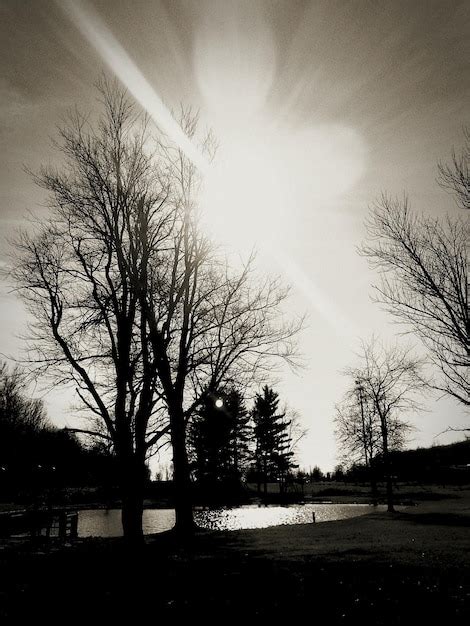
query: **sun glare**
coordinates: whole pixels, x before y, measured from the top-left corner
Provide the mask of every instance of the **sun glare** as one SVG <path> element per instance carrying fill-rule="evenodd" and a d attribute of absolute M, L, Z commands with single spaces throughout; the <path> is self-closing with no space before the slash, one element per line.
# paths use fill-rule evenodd
<path fill-rule="evenodd" d="M 208 167 L 207 161 L 196 147 L 183 131 L 148 80 L 136 65 L 123 47 L 117 40 L 95 10 L 86 2 L 79 0 L 56 0 L 57 4 L 70 18 L 106 64 L 157 124 L 202 172 Z"/>
<path fill-rule="evenodd" d="M 205 174 L 201 207 L 207 229 L 215 239 L 242 251 L 257 244 L 268 247 L 287 237 L 293 224 L 299 225 L 306 213 L 324 208 L 350 189 L 363 173 L 365 151 L 360 136 L 352 129 L 338 124 L 320 124 L 313 117 L 309 127 L 280 126 L 270 100 L 276 73 L 276 52 L 273 35 L 260 5 L 250 2 L 224 3 L 208 0 L 203 20 L 196 27 L 193 54 L 194 72 L 208 118 L 221 144 L 213 165 Z"/>
<path fill-rule="evenodd" d="M 206 174 L 203 185 L 203 194 L 201 202 L 205 225 L 214 238 L 235 246 L 252 246 L 254 242 L 273 239 L 277 236 L 277 230 L 284 221 L 285 217 L 283 213 L 288 202 L 287 191 L 287 181 L 283 180 L 282 162 L 268 138 L 253 132 L 246 136 L 242 135 L 222 146 L 213 166 Z"/>
<path fill-rule="evenodd" d="M 363 172 L 365 152 L 361 137 L 352 129 L 344 126 L 318 123 L 313 117 L 310 126 L 301 128 L 282 126 L 277 119 L 270 100 L 277 68 L 273 36 L 260 5 L 252 2 L 228 3 L 206 0 L 203 20 L 196 26 L 194 40 L 194 72 L 210 125 L 220 141 L 220 147 L 212 166 L 184 133 L 152 86 L 99 16 L 85 0 L 57 0 L 58 4 L 68 15 L 102 59 L 146 110 L 155 122 L 198 168 L 203 176 L 201 211 L 207 229 L 218 242 L 227 244 L 237 253 L 243 253 L 255 246 L 263 251 L 269 262 L 281 260 L 283 251 L 291 233 L 298 232 L 306 215 L 329 207 L 354 185 Z M 282 262 L 282 269 L 327 320 L 332 321 L 331 305 L 294 262 L 286 257 Z"/>
<path fill-rule="evenodd" d="M 278 128 L 258 120 L 256 125 L 241 128 L 235 137 L 228 132 L 213 166 L 207 171 L 204 181 L 201 205 L 206 227 L 217 240 L 241 249 L 258 244 L 270 246 L 286 238 L 292 230 L 293 223 L 299 225 L 306 213 L 318 211 L 328 207 L 342 195 L 350 189 L 362 174 L 364 165 L 364 148 L 359 136 L 351 129 L 335 125 L 319 126 L 296 130 Z"/>
<path fill-rule="evenodd" d="M 207 0 L 201 4 L 205 8 L 194 33 L 193 56 L 194 72 L 211 124 L 217 132 L 229 129 L 234 132 L 240 124 L 250 120 L 255 114 L 263 109 L 273 84 L 276 67 L 275 47 L 272 33 L 267 24 L 260 5 L 248 0 L 231 3 L 221 2 L 217 0 Z"/>

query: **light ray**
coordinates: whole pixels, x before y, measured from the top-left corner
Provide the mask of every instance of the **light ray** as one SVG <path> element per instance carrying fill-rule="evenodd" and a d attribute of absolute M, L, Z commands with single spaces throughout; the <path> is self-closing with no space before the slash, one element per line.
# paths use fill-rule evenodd
<path fill-rule="evenodd" d="M 240 0 L 230 3 L 213 0 L 202 0 L 193 42 L 193 60 L 194 74 L 207 111 L 219 137 L 223 133 L 237 132 L 238 128 L 250 123 L 265 107 L 273 84 L 276 68 L 276 55 L 273 34 L 263 14 L 262 6 L 251 0 Z"/>
<path fill-rule="evenodd" d="M 358 330 L 353 324 L 341 311 L 327 295 L 327 294 L 316 285 L 301 266 L 290 256 L 286 255 L 279 248 L 275 251 L 271 250 L 271 257 L 276 259 L 277 263 L 283 270 L 285 274 L 312 307 L 332 328 L 337 336 L 349 340 L 359 335 Z"/>
<path fill-rule="evenodd" d="M 148 113 L 159 127 L 183 152 L 202 172 L 208 168 L 208 162 L 183 131 L 146 78 L 97 13 L 83 0 L 56 0 L 58 5 L 68 16 L 106 64 L 140 104 Z"/>
<path fill-rule="evenodd" d="M 211 168 L 210 164 L 186 135 L 149 82 L 97 13 L 89 5 L 85 0 L 56 0 L 59 7 L 63 10 L 110 69 L 146 111 L 163 132 L 173 141 L 204 175 L 210 174 Z M 280 268 L 324 320 L 333 327 L 338 335 L 345 337 L 354 331 L 349 322 L 338 309 L 316 285 L 300 266 L 291 258 L 279 251 L 270 249 L 265 245 L 264 250 L 269 257 L 277 263 Z"/>

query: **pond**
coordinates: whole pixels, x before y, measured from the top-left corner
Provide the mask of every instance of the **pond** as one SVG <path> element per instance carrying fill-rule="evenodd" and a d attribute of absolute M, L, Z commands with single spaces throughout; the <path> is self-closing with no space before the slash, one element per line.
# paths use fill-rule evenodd
<path fill-rule="evenodd" d="M 356 517 L 369 513 L 374 510 L 386 510 L 384 506 L 374 507 L 370 505 L 321 503 L 317 504 L 294 505 L 288 506 L 259 506 L 253 505 L 229 508 L 195 509 L 195 520 L 197 525 L 203 528 L 217 530 L 234 530 L 264 528 L 272 526 L 312 523 L 314 513 L 316 522 L 325 522 Z M 83 537 L 117 537 L 122 535 L 121 520 L 121 509 L 79 510 L 78 527 L 78 536 Z M 173 527 L 175 518 L 173 509 L 145 509 L 143 515 L 143 524 L 144 534 L 152 534 L 167 531 Z"/>

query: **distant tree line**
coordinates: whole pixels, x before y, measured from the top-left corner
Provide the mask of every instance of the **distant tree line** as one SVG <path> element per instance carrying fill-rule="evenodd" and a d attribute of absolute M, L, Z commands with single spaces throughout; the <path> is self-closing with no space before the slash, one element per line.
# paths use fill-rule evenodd
<path fill-rule="evenodd" d="M 393 470 L 393 478 L 395 482 L 417 482 L 421 484 L 468 484 L 470 477 L 470 438 L 466 440 L 446 445 L 438 445 L 427 448 L 420 448 L 408 450 L 395 450 L 390 453 Z M 343 473 L 342 480 L 356 482 L 367 482 L 369 478 L 369 469 L 364 463 L 358 462 L 349 466 Z M 376 461 L 376 474 L 382 479 L 384 466 L 382 456 L 377 456 Z"/>
<path fill-rule="evenodd" d="M 392 454 L 392 461 L 396 481 L 415 481 L 426 484 L 468 484 L 470 480 L 470 438 L 466 440 L 447 445 L 434 446 L 427 448 L 419 448 L 412 450 L 397 451 Z"/>
<path fill-rule="evenodd" d="M 64 428 L 56 428 L 49 422 L 42 399 L 29 399 L 24 374 L 17 368 L 11 369 L 4 363 L 0 363 L 0 497 L 16 497 L 22 492 L 39 495 L 45 488 L 55 488 L 67 486 L 101 486 L 114 483 L 116 472 L 116 464 L 114 456 L 103 445 L 84 446 L 75 434 Z"/>
<path fill-rule="evenodd" d="M 284 412 L 278 411 L 279 397 L 273 389 L 265 386 L 260 394 L 256 394 L 253 406 L 249 411 L 242 393 L 235 388 L 223 389 L 209 395 L 188 428 L 187 442 L 192 479 L 205 493 L 215 497 L 228 497 L 239 492 L 243 482 L 248 479 L 258 483 L 266 495 L 268 482 L 278 482 L 282 491 L 288 478 L 294 475 L 294 470 L 298 467 L 294 459 L 294 449 L 303 432 L 298 428 L 296 415 L 289 419 Z M 25 376 L 19 368 L 9 369 L 6 363 L 0 363 L 0 497 L 17 496 L 22 490 L 40 496 L 46 489 L 62 487 L 82 486 L 114 487 L 118 482 L 118 461 L 111 446 L 95 439 L 89 446 L 84 445 L 73 429 L 54 427 L 49 420 L 42 400 L 28 398 Z"/>

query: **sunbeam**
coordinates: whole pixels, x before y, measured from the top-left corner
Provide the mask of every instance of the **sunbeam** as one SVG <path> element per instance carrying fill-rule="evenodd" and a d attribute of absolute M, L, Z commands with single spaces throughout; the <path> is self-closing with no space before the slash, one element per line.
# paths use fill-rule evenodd
<path fill-rule="evenodd" d="M 193 38 L 193 67 L 198 86 L 211 122 L 217 133 L 237 135 L 240 127 L 250 123 L 257 114 L 263 111 L 272 88 L 276 67 L 276 57 L 273 35 L 258 3 L 244 1 L 233 3 L 206 0 L 201 3 L 201 17 L 196 26 Z"/>
<path fill-rule="evenodd" d="M 285 236 L 291 220 L 302 218 L 299 208 L 310 202 L 331 200 L 350 188 L 361 174 L 363 165 L 362 144 L 352 130 L 331 126 L 292 130 L 274 126 L 266 116 L 265 105 L 274 74 L 275 62 L 271 34 L 258 11 L 251 9 L 244 17 L 238 8 L 209 3 L 213 11 L 203 23 L 195 39 L 195 70 L 201 91 L 222 142 L 216 163 L 211 165 L 184 133 L 154 89 L 100 17 L 85 0 L 64 0 L 58 3 L 89 43 L 155 122 L 198 168 L 204 176 L 202 203 L 204 225 L 216 239 L 241 250 L 249 249 L 255 245 L 277 265 L 321 317 L 336 329 L 348 327 L 344 320 L 339 323 L 340 314 L 326 296 L 298 266 L 294 260 L 278 254 L 278 245 Z M 214 30 L 214 19 L 221 28 Z M 336 176 L 339 167 L 342 176 Z"/>
<path fill-rule="evenodd" d="M 140 70 L 132 60 L 126 51 L 117 40 L 97 13 L 85 2 L 81 0 L 57 0 L 58 6 L 67 13 L 82 34 L 92 46 L 110 69 L 148 113 L 154 121 L 199 169 L 203 171 L 207 169 L 209 163 L 184 133 L 163 102 Z"/>

